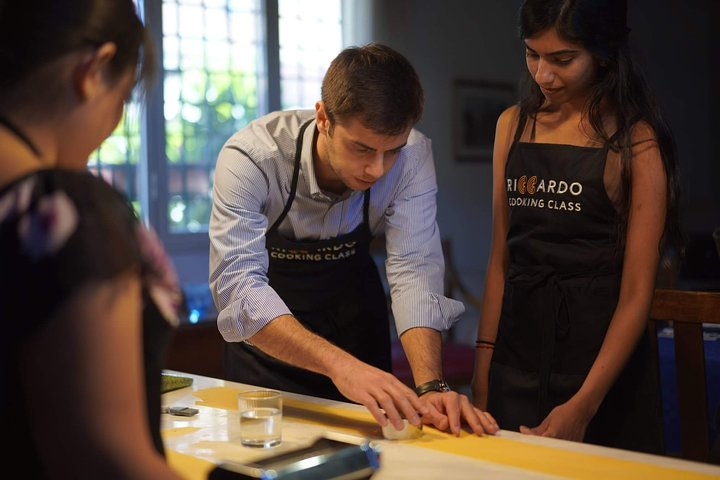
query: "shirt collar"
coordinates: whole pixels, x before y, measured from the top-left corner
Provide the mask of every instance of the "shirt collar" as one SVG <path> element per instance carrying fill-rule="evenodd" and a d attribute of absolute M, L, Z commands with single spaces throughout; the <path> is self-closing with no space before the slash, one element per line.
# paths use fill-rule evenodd
<path fill-rule="evenodd" d="M 301 157 L 301 170 L 304 174 L 302 177 L 306 183 L 310 196 L 315 199 L 322 200 L 326 200 L 335 202 L 347 199 L 354 192 L 347 190 L 343 195 L 337 195 L 330 192 L 323 192 L 317 182 L 316 173 L 314 167 L 313 148 L 318 132 L 315 120 L 312 120 L 304 132 L 303 139 Z"/>

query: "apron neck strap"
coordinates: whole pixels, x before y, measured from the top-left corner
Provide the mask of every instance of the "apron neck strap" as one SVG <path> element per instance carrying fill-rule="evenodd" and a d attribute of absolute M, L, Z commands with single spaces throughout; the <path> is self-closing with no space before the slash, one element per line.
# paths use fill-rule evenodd
<path fill-rule="evenodd" d="M 266 235 L 275 232 L 288 213 L 292 204 L 296 194 L 300 168 L 303 142 L 304 135 L 305 131 L 313 119 L 311 119 L 301 126 L 296 142 L 296 147 L 294 165 L 293 175 L 291 183 L 291 189 L 288 200 L 285 205 L 283 211 L 271 227 L 266 233 Z"/>

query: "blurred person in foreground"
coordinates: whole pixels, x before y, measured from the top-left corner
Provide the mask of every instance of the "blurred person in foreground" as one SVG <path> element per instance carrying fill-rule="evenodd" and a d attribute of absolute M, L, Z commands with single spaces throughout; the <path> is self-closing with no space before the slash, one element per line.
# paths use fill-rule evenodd
<path fill-rule="evenodd" d="M 2 450 L 3 465 L 26 478 L 150 479 L 178 478 L 164 461 L 160 427 L 160 388 L 163 353 L 177 319 L 181 296 L 175 275 L 155 237 L 139 223 L 129 203 L 120 193 L 85 169 L 91 152 L 113 131 L 138 80 L 149 77 L 152 55 L 148 37 L 131 0 L 6 0 L 0 2 L 0 304 L 3 308 L 0 377 L 4 435 L 12 443 Z"/>

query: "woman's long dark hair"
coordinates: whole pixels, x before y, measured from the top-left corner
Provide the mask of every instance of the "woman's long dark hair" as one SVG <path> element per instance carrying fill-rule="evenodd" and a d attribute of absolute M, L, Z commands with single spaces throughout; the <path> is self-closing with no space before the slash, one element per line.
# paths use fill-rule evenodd
<path fill-rule="evenodd" d="M 628 43 L 629 30 L 626 25 L 626 0 L 526 0 L 521 6 L 519 16 L 519 37 L 524 40 L 550 28 L 555 28 L 559 36 L 568 41 L 579 44 L 592 53 L 601 68 L 582 116 L 587 119 L 595 135 L 613 150 L 620 153 L 623 221 L 621 238 L 623 242 L 632 191 L 631 186 L 632 128 L 640 122 L 646 122 L 654 132 L 667 178 L 667 197 L 665 229 L 660 247 L 673 246 L 681 252 L 683 243 L 678 220 L 679 188 L 679 177 L 676 149 L 672 133 L 649 89 L 642 73 L 633 61 Z M 526 69 L 521 84 L 521 99 L 520 104 L 521 118 L 534 115 L 542 110 L 545 99 L 539 87 Z M 606 132 L 603 122 L 603 113 L 609 109 L 616 117 L 617 132 Z"/>

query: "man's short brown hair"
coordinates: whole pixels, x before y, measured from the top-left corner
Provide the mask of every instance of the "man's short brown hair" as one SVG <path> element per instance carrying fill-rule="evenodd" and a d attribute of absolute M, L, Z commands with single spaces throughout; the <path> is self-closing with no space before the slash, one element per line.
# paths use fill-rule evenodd
<path fill-rule="evenodd" d="M 416 124 L 421 119 L 424 103 L 424 93 L 417 74 L 411 64 L 404 56 L 387 46 L 375 42 L 361 47 L 351 47 L 344 50 L 333 60 L 325 75 L 322 85 L 321 96 L 331 127 L 349 117 L 354 117 L 367 128 L 377 133 L 387 135 L 397 135 Z"/>

